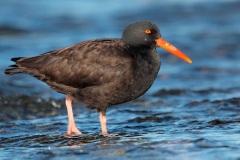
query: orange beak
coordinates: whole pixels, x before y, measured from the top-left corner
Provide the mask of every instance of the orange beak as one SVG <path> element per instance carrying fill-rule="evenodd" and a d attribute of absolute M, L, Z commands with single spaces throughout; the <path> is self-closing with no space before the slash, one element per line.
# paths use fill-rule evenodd
<path fill-rule="evenodd" d="M 185 54 L 175 47 L 163 39 L 162 38 L 158 38 L 157 40 L 156 38 L 157 46 L 161 47 L 171 53 L 185 61 L 191 64 L 192 62 L 192 60 L 185 55 Z"/>

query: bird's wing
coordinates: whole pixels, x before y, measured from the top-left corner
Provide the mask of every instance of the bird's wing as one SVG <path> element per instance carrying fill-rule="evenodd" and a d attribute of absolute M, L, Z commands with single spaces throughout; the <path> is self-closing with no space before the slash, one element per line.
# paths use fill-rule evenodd
<path fill-rule="evenodd" d="M 123 76 L 130 71 L 132 63 L 133 62 L 131 56 L 126 54 L 126 51 L 120 46 L 124 44 L 116 39 L 103 39 L 101 40 L 87 41 L 65 48 L 58 50 L 52 51 L 35 57 L 25 58 L 20 59 L 16 62 L 19 67 L 25 68 L 26 71 L 32 75 L 44 81 L 50 81 L 56 83 L 62 84 L 70 87 L 79 88 L 84 88 L 90 86 L 95 86 L 110 82 L 114 79 L 119 78 Z"/>

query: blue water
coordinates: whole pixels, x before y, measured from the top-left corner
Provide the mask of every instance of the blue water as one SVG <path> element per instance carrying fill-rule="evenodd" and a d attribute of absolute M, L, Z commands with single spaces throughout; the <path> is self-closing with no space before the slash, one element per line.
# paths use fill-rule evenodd
<path fill-rule="evenodd" d="M 181 1 L 171 0 L 166 2 L 153 0 L 112 1 L 108 0 L 100 1 L 79 1 L 75 0 L 65 1 L 54 0 L 28 1 L 7 0 L 9 1 L 0 1 L 0 90 L 0 159 L 34 159 L 51 159 L 202 159 L 240 159 L 240 48 L 240 23 L 239 19 L 240 11 L 240 2 L 236 0 L 190 1 Z M 139 20 L 150 20 L 159 26 L 163 38 L 170 42 L 185 53 L 192 59 L 193 63 L 190 65 L 174 57 L 162 49 L 158 49 L 162 63 L 160 72 L 155 82 L 148 92 L 136 101 L 116 106 L 109 109 L 107 113 L 109 132 L 119 134 L 114 137 L 99 137 L 100 127 L 97 112 L 84 108 L 82 104 L 75 103 L 74 107 L 77 126 L 86 134 L 74 138 L 64 137 L 67 125 L 67 118 L 63 100 L 64 95 L 54 92 L 45 84 L 29 76 L 23 74 L 10 76 L 5 76 L 3 72 L 6 67 L 13 63 L 9 60 L 14 57 L 34 56 L 52 50 L 65 47 L 86 40 L 91 39 L 113 37 L 120 37 L 125 26 Z"/>

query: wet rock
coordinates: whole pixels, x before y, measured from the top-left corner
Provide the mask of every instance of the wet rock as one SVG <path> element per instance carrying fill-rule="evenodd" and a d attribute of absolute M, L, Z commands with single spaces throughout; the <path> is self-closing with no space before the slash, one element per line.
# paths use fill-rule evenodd
<path fill-rule="evenodd" d="M 162 89 L 160 90 L 152 96 L 160 96 L 175 95 L 179 95 L 186 94 L 186 91 L 181 89 L 172 89 L 168 90 L 164 89 Z"/>
<path fill-rule="evenodd" d="M 240 119 L 232 120 L 225 120 L 215 119 L 210 121 L 209 120 L 208 124 L 215 125 L 223 125 L 231 123 L 239 123 L 240 121 Z"/>
<path fill-rule="evenodd" d="M 169 116 L 160 117 L 152 116 L 149 116 L 145 117 L 137 117 L 134 119 L 128 121 L 129 123 L 133 123 L 133 122 L 137 123 L 150 122 L 159 122 L 168 121 L 177 120 L 180 118 Z"/>
<path fill-rule="evenodd" d="M 24 95 L 11 95 L 7 96 L 0 96 L 0 111 L 1 109 L 0 118 L 0 122 L 6 122 L 14 120 L 19 120 L 26 119 L 24 120 L 30 119 L 34 119 L 44 117 L 60 115 L 65 115 L 66 113 L 64 99 L 56 100 L 58 99 L 46 99 Z"/>
<path fill-rule="evenodd" d="M 28 33 L 28 31 L 24 29 L 15 27 L 16 26 L 12 27 L 14 26 L 0 26 L 0 36 L 13 36 L 17 35 L 24 34 Z"/>

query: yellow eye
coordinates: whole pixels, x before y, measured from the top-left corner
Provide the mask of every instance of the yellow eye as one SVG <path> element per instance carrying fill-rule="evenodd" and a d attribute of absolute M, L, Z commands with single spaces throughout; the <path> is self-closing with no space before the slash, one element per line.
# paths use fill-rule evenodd
<path fill-rule="evenodd" d="M 151 30 L 148 29 L 146 30 L 145 31 L 146 34 L 151 34 Z"/>

